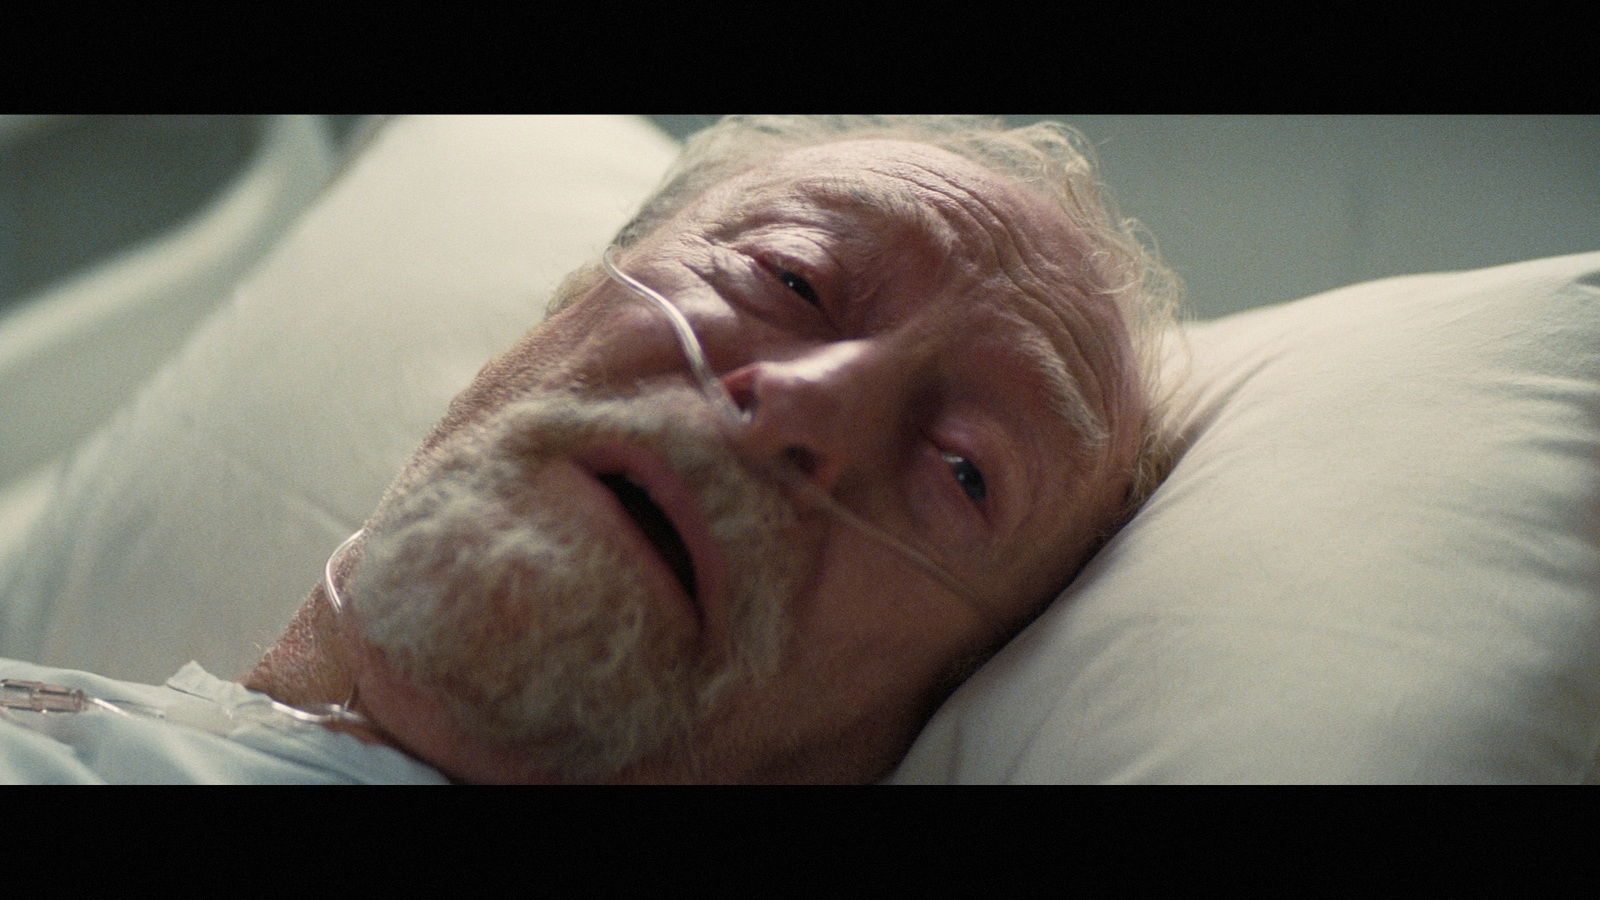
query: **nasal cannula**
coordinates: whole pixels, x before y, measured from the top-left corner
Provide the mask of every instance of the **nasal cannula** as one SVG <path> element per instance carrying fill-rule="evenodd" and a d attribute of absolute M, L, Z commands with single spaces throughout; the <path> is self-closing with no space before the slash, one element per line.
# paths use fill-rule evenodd
<path fill-rule="evenodd" d="M 733 399 L 708 362 L 697 335 L 683 313 L 666 297 L 622 271 L 615 262 L 616 246 L 611 246 L 602 254 L 601 263 L 606 274 L 655 306 L 668 320 L 693 373 L 714 408 L 728 417 L 735 431 L 749 425 L 749 416 Z M 999 620 L 953 574 L 918 550 L 856 514 L 810 480 L 793 465 L 781 460 L 774 460 L 775 471 L 787 487 L 805 495 L 806 499 L 832 513 L 848 524 L 903 556 L 966 602 L 993 627 L 1000 628 Z"/>
<path fill-rule="evenodd" d="M 292 707 L 264 697 L 226 709 L 220 706 L 193 706 L 164 709 L 123 701 L 109 701 L 89 695 L 80 689 L 17 679 L 0 679 L 0 709 L 19 709 L 37 712 L 79 712 L 95 707 L 119 714 L 165 719 L 222 734 L 251 722 L 280 728 L 289 723 L 363 723 L 364 719 L 343 704 L 318 704 L 314 711 Z M 653 305 L 666 317 L 695 378 L 714 409 L 731 421 L 735 430 L 748 425 L 748 414 L 738 406 L 710 366 L 697 335 L 683 313 L 663 295 L 617 268 L 614 246 L 602 254 L 602 267 L 607 275 Z M 807 499 L 912 562 L 966 602 L 993 626 L 995 617 L 953 574 L 914 548 L 851 511 L 804 476 L 795 466 L 779 464 L 778 472 L 787 487 L 804 494 Z M 343 612 L 344 604 L 335 584 L 334 567 L 346 551 L 365 533 L 359 529 L 336 548 L 323 568 L 323 590 L 336 615 Z"/>
<path fill-rule="evenodd" d="M 726 418 L 736 431 L 749 425 L 749 416 L 735 401 L 711 368 L 697 335 L 683 313 L 663 295 L 624 272 L 616 265 L 614 245 L 602 253 L 601 262 L 605 274 L 647 301 L 667 319 L 694 376 L 713 408 Z M 921 552 L 856 514 L 804 476 L 797 468 L 780 460 L 775 460 L 773 471 L 785 486 L 804 495 L 808 501 L 832 513 L 848 524 L 908 559 L 968 604 L 994 628 L 1000 627 L 997 618 L 952 574 Z M 336 612 L 342 612 L 343 604 L 334 585 L 334 567 L 338 559 L 365 531 L 358 531 L 343 542 L 330 557 L 324 568 L 324 590 Z"/>

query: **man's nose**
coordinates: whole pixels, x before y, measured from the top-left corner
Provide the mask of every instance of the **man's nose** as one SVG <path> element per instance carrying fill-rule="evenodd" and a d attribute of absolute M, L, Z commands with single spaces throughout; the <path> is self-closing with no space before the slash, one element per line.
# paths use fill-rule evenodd
<path fill-rule="evenodd" d="M 792 359 L 754 362 L 722 376 L 722 381 L 735 403 L 746 413 L 747 424 L 735 440 L 740 449 L 766 461 L 781 461 L 797 467 L 815 486 L 830 494 L 841 478 L 855 468 L 870 465 L 892 451 L 889 441 L 901 424 L 908 374 L 885 350 L 868 341 L 855 340 L 827 344 Z"/>

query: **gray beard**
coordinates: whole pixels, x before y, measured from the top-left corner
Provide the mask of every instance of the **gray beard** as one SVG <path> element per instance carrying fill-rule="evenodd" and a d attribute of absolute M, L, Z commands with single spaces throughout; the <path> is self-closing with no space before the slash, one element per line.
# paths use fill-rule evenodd
<path fill-rule="evenodd" d="M 713 425 L 692 413 L 706 406 L 695 392 L 670 391 L 627 400 L 587 400 L 566 393 L 539 397 L 505 409 L 495 425 L 448 448 L 424 477 L 384 504 L 372 521 L 365 552 L 347 588 L 350 607 L 373 644 L 412 682 L 443 695 L 464 732 L 531 754 L 542 769 L 575 781 L 603 780 L 656 753 L 684 754 L 692 767 L 695 742 L 735 687 L 758 684 L 776 672 L 785 637 L 785 607 L 803 576 L 785 539 L 796 525 L 796 512 L 777 489 L 741 466 Z M 637 560 L 588 525 L 569 497 L 535 489 L 537 471 L 593 440 L 621 438 L 654 448 L 697 491 L 733 578 L 726 617 L 732 647 L 712 647 L 661 611 L 666 599 L 653 596 Z"/>

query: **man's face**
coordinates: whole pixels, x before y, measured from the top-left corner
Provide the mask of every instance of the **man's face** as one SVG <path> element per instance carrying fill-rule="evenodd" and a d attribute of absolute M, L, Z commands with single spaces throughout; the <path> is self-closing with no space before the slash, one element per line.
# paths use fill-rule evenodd
<path fill-rule="evenodd" d="M 992 651 L 1077 570 L 1114 517 L 1127 487 L 1140 416 L 1125 334 L 1110 302 L 1077 292 L 1084 245 L 1062 214 L 982 167 L 931 146 L 889 141 L 858 141 L 793 151 L 713 189 L 618 260 L 622 269 L 671 299 L 692 323 L 713 368 L 749 420 L 729 426 L 695 395 L 684 357 L 659 313 L 614 281 L 591 289 L 484 368 L 397 482 L 375 521 L 371 566 L 359 566 L 352 589 L 357 616 L 386 621 L 357 640 L 366 713 L 415 754 L 464 779 L 609 777 L 627 780 L 871 780 L 895 764 L 962 667 Z M 527 750 L 566 739 L 634 746 L 608 771 L 578 772 Z M 504 720 L 557 707 L 640 724 L 624 738 L 586 735 L 576 713 L 545 732 Z M 1072 424 L 1075 395 L 1112 427 L 1104 448 L 1087 450 Z M 866 530 L 769 473 L 794 472 L 870 526 Z M 363 567 L 369 584 L 418 584 L 422 600 L 362 599 Z M 453 548 L 497 544 L 522 548 L 509 563 Z M 406 520 L 426 523 L 407 543 L 383 541 Z M 493 727 L 475 723 L 462 706 L 493 705 Z M 468 500 L 414 499 L 457 490 Z"/>

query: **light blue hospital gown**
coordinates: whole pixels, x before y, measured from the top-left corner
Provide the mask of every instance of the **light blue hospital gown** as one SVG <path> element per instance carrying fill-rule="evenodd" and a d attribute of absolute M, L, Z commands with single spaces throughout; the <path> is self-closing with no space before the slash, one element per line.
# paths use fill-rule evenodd
<path fill-rule="evenodd" d="M 8 709 L 0 710 L 0 784 L 116 783 L 120 784 L 448 784 L 439 772 L 389 747 L 369 744 L 313 723 L 289 722 L 278 728 L 252 723 L 220 728 L 225 734 L 147 716 L 127 716 L 93 706 L 80 712 L 41 713 Z M 162 709 L 175 721 L 228 722 L 228 711 L 265 696 L 213 676 L 192 661 L 161 686 L 123 682 L 84 672 L 49 668 L 0 658 L 0 677 L 81 688 L 92 697 Z"/>

